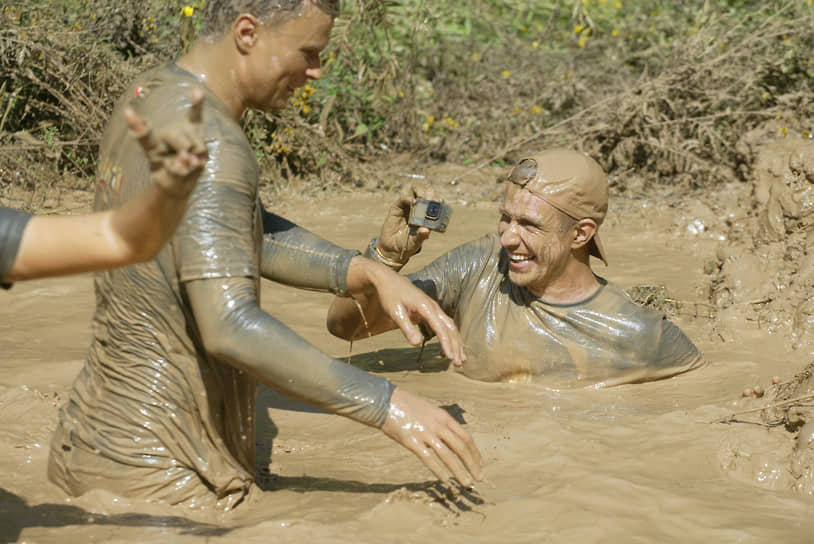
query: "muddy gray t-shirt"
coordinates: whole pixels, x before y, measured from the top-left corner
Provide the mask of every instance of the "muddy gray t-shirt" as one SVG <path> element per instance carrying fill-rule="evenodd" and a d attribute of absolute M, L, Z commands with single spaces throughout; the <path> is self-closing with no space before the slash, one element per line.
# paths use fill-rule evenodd
<path fill-rule="evenodd" d="M 554 386 L 570 386 L 624 383 L 657 379 L 686 371 L 702 364 L 700 353 L 687 336 L 661 313 L 635 305 L 620 288 L 599 277 L 600 289 L 592 296 L 578 303 L 566 305 L 546 303 L 522 287 L 512 284 L 508 277 L 508 258 L 494 233 L 463 245 L 442 256 L 423 269 L 409 276 L 411 280 L 436 300 L 455 321 L 464 339 L 467 359 L 460 371 L 471 378 L 488 381 L 525 381 L 535 378 Z"/>
<path fill-rule="evenodd" d="M 238 123 L 218 98 L 205 89 L 203 123 L 209 158 L 177 233 L 153 261 L 95 275 L 96 307 L 93 324 L 93 340 L 84 366 L 60 415 L 60 421 L 51 444 L 49 478 L 74 496 L 95 488 L 176 504 L 230 509 L 243 500 L 254 480 L 256 379 L 206 352 L 186 297 L 185 284 L 194 280 L 240 277 L 256 281 L 258 294 L 263 244 L 262 208 L 258 195 L 258 166 L 251 147 Z M 96 209 L 110 209 L 142 192 L 149 182 L 149 166 L 120 114 L 126 101 L 150 120 L 167 120 L 187 112 L 192 88 L 202 86 L 192 75 L 172 65 L 146 73 L 132 85 L 112 116 L 101 145 Z M 295 357 L 281 361 L 268 354 L 281 380 L 280 389 L 325 408 L 346 413 L 365 423 L 379 426 L 387 414 L 392 385 L 384 379 L 365 374 L 347 365 L 322 365 Z M 278 322 L 277 336 L 289 338 Z"/>
<path fill-rule="evenodd" d="M 6 289 L 10 288 L 11 284 L 3 281 L 11 269 L 15 261 L 24 230 L 32 215 L 26 213 L 0 206 L 0 287 Z"/>

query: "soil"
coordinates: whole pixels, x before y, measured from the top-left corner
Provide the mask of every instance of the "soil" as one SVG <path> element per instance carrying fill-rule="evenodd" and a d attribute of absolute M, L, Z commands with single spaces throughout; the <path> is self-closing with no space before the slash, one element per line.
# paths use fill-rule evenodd
<path fill-rule="evenodd" d="M 797 138 L 775 139 L 776 130 L 769 126 L 744 136 L 742 144 L 753 162 L 753 178 L 701 194 L 674 187 L 655 187 L 613 196 L 602 234 L 610 266 L 596 265 L 595 272 L 658 303 L 694 341 L 710 364 L 704 368 L 663 381 L 601 389 L 552 389 L 544 384 L 483 384 L 446 371 L 433 343 L 420 355 L 396 332 L 349 345 L 327 334 L 323 321 L 331 297 L 263 283 L 263 307 L 325 351 L 373 371 L 444 406 L 464 421 L 484 454 L 486 480 L 471 493 L 453 496 L 438 488 L 420 463 L 374 430 L 294 402 L 263 387 L 258 399 L 258 469 L 262 491 L 233 513 L 224 516 L 126 500 L 96 492 L 72 500 L 45 479 L 47 447 L 59 407 L 82 363 L 90 338 L 90 323 L 94 302 L 90 275 L 21 283 L 3 295 L 0 322 L 0 541 L 53 542 L 74 541 L 103 542 L 302 542 L 562 542 L 669 541 L 692 542 L 808 542 L 814 529 L 812 464 L 814 431 L 804 416 L 809 379 L 797 373 L 814 359 L 814 212 L 814 142 Z M 447 234 L 433 236 L 404 272 L 414 270 L 450 248 L 496 228 L 501 168 L 473 170 L 452 164 L 415 165 L 405 157 L 380 167 L 405 180 L 433 180 L 455 210 Z M 362 249 L 376 232 L 394 195 L 378 193 L 297 195 L 302 186 L 287 191 L 265 191 L 269 207 L 339 244 Z M 1 203 L 21 207 L 36 198 L 42 213 L 87 210 L 88 193 L 55 188 L 45 195 L 11 195 Z M 733 414 L 800 397 L 797 423 L 789 424 L 791 409 Z M 762 398 L 742 398 L 742 391 L 759 384 L 768 391 Z"/>

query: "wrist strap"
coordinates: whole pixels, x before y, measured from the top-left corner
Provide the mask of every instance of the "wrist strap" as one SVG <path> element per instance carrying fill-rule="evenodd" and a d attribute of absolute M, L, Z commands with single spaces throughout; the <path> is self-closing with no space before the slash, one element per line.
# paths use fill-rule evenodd
<path fill-rule="evenodd" d="M 378 237 L 374 237 L 370 241 L 363 257 L 365 257 L 382 264 L 397 272 L 401 270 L 406 263 L 399 263 L 391 260 L 383 256 L 378 249 Z"/>

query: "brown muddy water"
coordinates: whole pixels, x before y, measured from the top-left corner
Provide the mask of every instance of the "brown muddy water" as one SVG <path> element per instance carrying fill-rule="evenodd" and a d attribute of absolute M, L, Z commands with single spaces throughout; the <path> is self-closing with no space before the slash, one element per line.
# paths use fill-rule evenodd
<path fill-rule="evenodd" d="M 47 446 L 59 406 L 79 369 L 89 342 L 93 299 L 90 276 L 22 283 L 3 296 L 0 308 L 0 541 L 41 542 L 425 542 L 814 542 L 814 498 L 789 491 L 775 466 L 761 459 L 762 428 L 743 433 L 738 425 L 708 423 L 748 405 L 739 396 L 746 386 L 767 385 L 775 374 L 785 379 L 809 362 L 810 354 L 791 351 L 789 336 L 744 319 L 730 319 L 723 325 L 709 320 L 702 293 L 704 264 L 719 243 L 716 232 L 697 232 L 691 216 L 654 201 L 611 202 L 611 213 L 602 232 L 611 267 L 597 266 L 597 272 L 622 286 L 663 285 L 683 304 L 676 320 L 711 362 L 703 369 L 663 381 L 598 390 L 552 390 L 544 384 L 496 384 L 476 382 L 444 370 L 430 344 L 421 358 L 396 332 L 353 344 L 354 363 L 385 373 L 392 381 L 452 409 L 463 418 L 484 454 L 486 479 L 471 496 L 441 501 L 424 466 L 377 431 L 294 402 L 262 388 L 258 405 L 258 464 L 270 472 L 261 478 L 263 490 L 231 514 L 221 515 L 132 502 L 99 493 L 71 500 L 46 480 Z M 380 195 L 286 202 L 283 214 L 345 246 L 362 248 L 376 232 L 391 198 Z M 324 323 L 330 296 L 293 290 L 264 283 L 263 306 L 329 354 L 348 356 L 349 345 L 328 335 Z M 449 248 L 496 228 L 496 204 L 456 205 L 449 232 L 434 236 L 406 271 L 414 269 Z M 751 441 L 750 448 L 738 448 L 738 440 Z"/>

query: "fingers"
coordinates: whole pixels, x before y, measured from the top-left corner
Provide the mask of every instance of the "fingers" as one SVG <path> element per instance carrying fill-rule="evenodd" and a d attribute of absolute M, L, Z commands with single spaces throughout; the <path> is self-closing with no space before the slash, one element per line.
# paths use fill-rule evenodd
<path fill-rule="evenodd" d="M 186 129 L 186 127 L 171 126 L 161 132 L 159 136 L 160 140 L 164 142 L 166 146 L 168 146 L 170 150 L 180 154 L 185 151 L 190 150 L 193 146 L 194 134 L 190 134 Z"/>
<path fill-rule="evenodd" d="M 462 461 L 462 456 L 463 452 L 458 449 L 462 445 L 457 443 L 451 444 L 445 441 L 455 436 L 450 433 L 446 433 L 443 441 L 435 439 L 431 442 L 431 446 L 437 456 L 443 464 L 464 487 L 470 487 L 475 484 L 472 476 Z"/>
<path fill-rule="evenodd" d="M 398 304 L 393 312 L 391 312 L 390 317 L 403 334 L 410 344 L 416 346 L 422 342 L 424 337 L 419 328 L 409 317 L 407 312 L 403 305 Z"/>
<path fill-rule="evenodd" d="M 474 476 L 477 480 L 483 480 L 482 467 L 482 457 L 471 435 L 464 430 L 462 426 L 455 421 L 450 416 L 449 431 L 449 436 L 444 438 L 446 442 L 464 463 L 468 472 Z"/>
<path fill-rule="evenodd" d="M 187 114 L 187 119 L 194 124 L 200 124 L 202 120 L 203 102 L 204 96 L 203 91 L 199 88 L 195 88 L 192 93 L 192 102 Z"/>
<path fill-rule="evenodd" d="M 457 366 L 461 366 L 466 359 L 463 340 L 453 320 L 443 312 L 444 311 L 434 301 L 431 305 L 427 304 L 419 305 L 418 312 L 420 316 L 433 331 L 438 339 L 446 356 Z"/>
<path fill-rule="evenodd" d="M 133 109 L 128 107 L 124 111 L 124 117 L 133 135 L 137 140 L 145 153 L 149 155 L 156 150 L 160 150 L 163 146 L 162 142 L 156 137 L 148 122 L 139 116 Z"/>
<path fill-rule="evenodd" d="M 463 486 L 471 487 L 475 479 L 482 480 L 481 457 L 469 434 L 445 411 L 420 399 L 397 387 L 392 393 L 390 410 L 382 431 L 414 453 L 429 470 L 440 480 L 446 483 L 452 474 Z"/>

